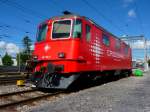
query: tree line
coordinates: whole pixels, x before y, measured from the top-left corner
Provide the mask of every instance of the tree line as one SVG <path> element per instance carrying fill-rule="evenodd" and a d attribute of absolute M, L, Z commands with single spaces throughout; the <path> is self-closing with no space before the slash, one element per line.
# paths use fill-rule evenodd
<path fill-rule="evenodd" d="M 22 41 L 23 43 L 24 48 L 23 49 L 21 52 L 20 50 L 18 54 L 17 52 L 16 58 L 17 62 L 17 65 L 21 65 L 19 66 L 24 65 L 26 65 L 26 61 L 30 59 L 32 51 L 31 50 L 32 41 L 31 40 L 28 36 L 25 36 Z M 12 66 L 14 63 L 13 59 L 12 61 L 12 56 L 10 55 L 6 52 L 4 56 L 2 58 L 2 64 L 5 66 Z"/>

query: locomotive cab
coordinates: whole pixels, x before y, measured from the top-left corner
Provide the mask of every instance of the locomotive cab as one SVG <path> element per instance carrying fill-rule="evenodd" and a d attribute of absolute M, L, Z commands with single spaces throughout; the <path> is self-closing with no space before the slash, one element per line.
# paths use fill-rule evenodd
<path fill-rule="evenodd" d="M 78 58 L 77 56 L 78 54 L 80 39 L 82 35 L 81 27 L 81 23 L 82 23 L 80 19 L 58 19 L 54 20 L 51 20 L 45 23 L 42 23 L 39 27 L 37 35 L 37 41 L 35 44 L 35 49 L 33 55 L 38 58 L 39 61 L 46 61 L 48 60 L 54 62 L 59 60 L 60 61 L 66 61 L 77 60 Z M 65 69 L 64 72 L 66 71 Z"/>
<path fill-rule="evenodd" d="M 73 75 L 71 78 L 70 73 L 76 73 L 78 69 L 77 65 L 78 61 L 82 61 L 79 56 L 80 41 L 82 37 L 82 19 L 75 16 L 67 16 L 63 17 L 56 17 L 49 20 L 39 25 L 37 36 L 37 40 L 35 44 L 35 48 L 33 54 L 33 60 L 35 67 L 33 71 L 34 83 L 36 83 L 37 88 L 38 87 L 42 87 L 46 88 L 44 82 L 40 80 L 46 76 L 46 75 L 50 77 L 46 79 L 48 83 L 53 83 L 47 88 L 59 88 L 60 85 L 61 87 L 62 88 L 66 88 L 66 85 L 61 86 L 61 84 L 55 84 L 58 86 L 55 86 L 54 82 L 58 82 L 55 80 L 59 80 L 60 80 L 60 76 L 65 82 L 65 78 L 70 79 L 70 83 L 78 77 L 78 75 Z M 49 82 L 49 81 L 53 79 L 56 81 Z M 57 79 L 57 75 L 59 78 Z M 67 85 L 68 87 L 69 82 L 68 83 Z"/>

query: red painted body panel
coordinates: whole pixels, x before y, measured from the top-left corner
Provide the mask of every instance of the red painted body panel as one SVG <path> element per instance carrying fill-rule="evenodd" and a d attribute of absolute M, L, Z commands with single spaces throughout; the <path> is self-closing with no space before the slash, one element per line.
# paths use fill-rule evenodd
<path fill-rule="evenodd" d="M 89 21 L 83 18 L 79 18 L 82 20 L 82 38 L 73 38 L 54 40 L 51 39 L 51 35 L 52 23 L 55 19 L 52 19 L 47 21 L 48 25 L 48 30 L 45 41 L 35 43 L 34 55 L 38 56 L 38 60 L 40 60 L 40 61 L 36 67 L 36 71 L 38 71 L 39 70 L 41 66 L 46 66 L 49 62 L 55 65 L 64 65 L 64 69 L 63 73 L 81 72 L 88 71 L 94 71 L 115 70 L 122 70 L 131 69 L 131 50 L 129 47 L 128 54 L 125 54 L 124 51 L 125 46 L 128 46 L 123 42 L 121 40 L 121 49 L 120 51 L 116 51 L 115 46 L 116 38 L 112 35 L 110 33 L 106 32 L 102 29 L 97 27 L 96 25 Z M 85 24 L 87 24 L 92 27 L 91 28 L 91 40 L 87 42 L 85 35 Z M 108 35 L 110 39 L 110 46 L 108 47 L 102 43 L 102 33 L 104 33 Z M 59 53 L 61 52 L 65 53 L 65 58 L 58 58 L 58 53 Z M 68 19 L 76 19 L 72 17 Z"/>

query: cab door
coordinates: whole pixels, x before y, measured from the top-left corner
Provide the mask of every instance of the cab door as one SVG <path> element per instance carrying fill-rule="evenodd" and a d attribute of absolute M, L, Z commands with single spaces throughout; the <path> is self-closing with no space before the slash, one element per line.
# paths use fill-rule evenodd
<path fill-rule="evenodd" d="M 91 45 L 93 30 L 92 32 L 93 25 L 88 21 L 83 21 L 83 27 L 81 28 L 83 28 L 82 32 L 83 30 L 83 35 L 81 39 L 80 53 L 82 57 L 83 57 L 85 61 L 84 64 L 81 64 L 85 66 L 84 67 L 83 69 L 87 71 L 89 71 L 93 68 L 91 68 L 92 62 L 92 55 L 90 54 L 91 50 Z"/>

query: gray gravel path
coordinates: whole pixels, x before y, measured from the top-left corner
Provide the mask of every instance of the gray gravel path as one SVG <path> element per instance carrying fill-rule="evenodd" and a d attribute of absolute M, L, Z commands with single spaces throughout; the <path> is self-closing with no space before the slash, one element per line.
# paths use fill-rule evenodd
<path fill-rule="evenodd" d="M 141 77 L 130 77 L 121 79 L 117 81 L 112 82 L 85 90 L 81 90 L 80 92 L 74 93 L 59 99 L 53 102 L 49 102 L 37 107 L 32 109 L 31 112 L 150 112 L 150 74 L 148 73 Z"/>

